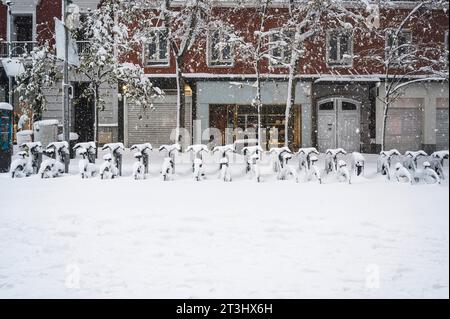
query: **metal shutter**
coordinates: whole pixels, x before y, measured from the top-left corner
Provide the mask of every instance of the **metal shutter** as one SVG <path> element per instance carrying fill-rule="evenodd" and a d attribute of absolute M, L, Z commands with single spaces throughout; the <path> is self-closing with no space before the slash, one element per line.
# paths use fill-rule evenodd
<path fill-rule="evenodd" d="M 449 148 L 449 109 L 447 108 L 438 108 L 436 111 L 436 149 L 439 150 L 448 150 Z"/>
<path fill-rule="evenodd" d="M 389 108 L 386 131 L 386 149 L 398 149 L 401 153 L 410 150 L 414 151 L 422 148 L 422 128 L 423 108 Z"/>

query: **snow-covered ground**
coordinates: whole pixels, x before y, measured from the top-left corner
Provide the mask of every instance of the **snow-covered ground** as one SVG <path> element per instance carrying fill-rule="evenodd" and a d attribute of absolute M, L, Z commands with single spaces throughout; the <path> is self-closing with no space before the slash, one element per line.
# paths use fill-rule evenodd
<path fill-rule="evenodd" d="M 119 297 L 170 298 L 345 298 L 353 297 L 372 298 L 449 297 L 449 187 L 447 181 L 440 185 L 412 185 L 390 182 L 376 174 L 375 156 L 370 156 L 365 178 L 354 179 L 352 185 L 337 183 L 334 177 L 327 177 L 323 185 L 313 182 L 276 181 L 267 162 L 263 168 L 264 182 L 259 184 L 244 177 L 244 164 L 232 164 L 234 182 L 226 183 L 217 180 L 218 166 L 207 157 L 207 181 L 197 182 L 192 181 L 189 162 L 177 166 L 177 180 L 163 183 L 158 173 L 163 159 L 155 153 L 152 158 L 150 177 L 138 182 L 130 178 L 133 162 L 131 152 L 127 151 L 125 157 L 124 176 L 116 180 L 82 179 L 76 175 L 78 159 L 71 162 L 71 175 L 43 181 L 36 176 L 13 180 L 6 174 L 0 174 L 0 298 L 48 297 L 52 298 Z"/>

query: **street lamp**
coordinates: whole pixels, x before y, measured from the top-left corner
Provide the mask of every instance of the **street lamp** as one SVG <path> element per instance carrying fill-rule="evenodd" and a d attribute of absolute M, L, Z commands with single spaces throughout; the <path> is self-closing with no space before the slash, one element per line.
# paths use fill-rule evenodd
<path fill-rule="evenodd" d="M 74 5 L 71 0 L 62 0 L 62 20 L 64 23 L 64 42 L 65 46 L 64 55 L 63 82 L 63 134 L 64 140 L 70 143 L 70 122 L 69 118 L 70 114 L 70 99 L 71 99 L 69 79 L 69 29 L 76 28 L 79 24 L 79 10 L 78 6 Z M 65 165 L 65 172 L 68 173 L 69 169 L 69 160 L 70 159 L 66 158 Z"/>
<path fill-rule="evenodd" d="M 7 46 L 8 44 L 8 57 L 11 61 L 12 56 L 12 52 L 13 48 L 12 43 L 12 7 L 14 3 L 10 1 L 6 1 L 6 3 L 8 14 L 8 38 L 9 40 Z M 12 75 L 8 75 L 8 79 L 9 83 L 8 88 L 8 102 L 13 106 L 14 106 L 13 97 L 13 79 Z"/>

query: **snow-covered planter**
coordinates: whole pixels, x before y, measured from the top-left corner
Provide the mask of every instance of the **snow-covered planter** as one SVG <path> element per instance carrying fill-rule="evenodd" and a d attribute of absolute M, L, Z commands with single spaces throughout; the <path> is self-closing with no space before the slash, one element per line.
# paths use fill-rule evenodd
<path fill-rule="evenodd" d="M 87 158 L 89 162 L 90 163 L 95 164 L 96 156 L 96 146 L 95 142 L 80 142 L 82 143 L 78 143 L 72 148 L 77 152 L 80 148 L 84 148 L 87 152 Z"/>
<path fill-rule="evenodd" d="M 21 149 L 27 152 L 29 157 L 31 161 L 30 166 L 31 164 L 32 172 L 33 174 L 37 174 L 39 170 L 40 166 L 42 162 L 42 157 L 43 151 L 41 142 L 27 142 L 29 143 L 24 143 L 20 145 L 20 149 Z"/>
<path fill-rule="evenodd" d="M 117 168 L 118 174 L 120 177 L 122 174 L 122 159 L 123 153 L 125 149 L 123 143 L 108 143 L 103 146 L 102 150 L 109 150 L 111 157 L 113 165 Z"/>
<path fill-rule="evenodd" d="M 298 155 L 299 163 L 299 167 L 300 171 L 304 170 L 305 169 L 308 171 L 311 167 L 311 157 L 315 155 L 319 156 L 319 153 L 316 148 L 311 147 L 309 148 L 301 148 L 296 154 Z"/>
<path fill-rule="evenodd" d="M 187 146 L 186 153 L 192 153 L 192 170 L 194 174 L 195 172 L 196 168 L 196 160 L 198 159 L 202 161 L 201 165 L 203 165 L 203 153 L 208 153 L 209 151 L 208 147 L 202 144 L 199 144 L 195 145 Z M 197 165 L 200 165 L 198 160 Z"/>
<path fill-rule="evenodd" d="M 255 159 L 257 157 L 259 162 L 260 158 L 260 153 L 264 152 L 263 151 L 263 150 L 260 146 L 248 146 L 242 148 L 241 152 L 247 165 L 246 168 L 246 174 L 251 172 L 252 169 L 251 164 Z M 254 155 L 257 154 L 257 156 L 252 158 L 253 154 Z"/>
<path fill-rule="evenodd" d="M 164 181 L 166 181 L 171 180 L 174 173 L 175 163 L 174 159 L 173 159 L 170 157 L 166 157 L 163 162 L 161 172 L 162 177 Z"/>
<path fill-rule="evenodd" d="M 346 162 L 342 160 L 339 160 L 337 164 L 337 171 L 336 171 L 339 182 L 345 182 L 351 184 L 351 175 Z"/>
<path fill-rule="evenodd" d="M 118 168 L 114 165 L 112 155 L 109 153 L 103 156 L 104 163 L 100 166 L 99 174 L 101 179 L 112 179 L 116 178 L 119 174 L 119 172 Z"/>
<path fill-rule="evenodd" d="M 353 152 L 352 155 L 352 170 L 355 175 L 356 173 L 356 176 L 359 176 L 364 174 L 365 163 L 365 159 L 363 155 L 361 153 L 357 152 Z"/>
<path fill-rule="evenodd" d="M 130 150 L 133 151 L 135 150 L 141 153 L 142 157 L 142 163 L 144 166 L 144 173 L 147 174 L 149 173 L 150 158 L 151 152 L 153 149 L 152 145 L 149 143 L 145 143 L 141 144 L 136 144 L 131 146 Z"/>
<path fill-rule="evenodd" d="M 65 168 L 64 164 L 56 159 L 50 158 L 51 159 L 44 160 L 41 164 L 38 174 L 40 175 L 42 179 L 59 177 L 60 175 L 64 174 Z"/>
<path fill-rule="evenodd" d="M 76 150 L 77 154 L 82 157 L 81 158 L 78 163 L 79 171 L 79 173 L 82 178 L 82 179 L 94 177 L 98 170 L 95 164 L 91 163 L 89 159 L 89 154 L 88 150 L 83 147 L 78 147 Z"/>
<path fill-rule="evenodd" d="M 145 179 L 145 166 L 143 162 L 143 155 L 141 152 L 137 152 L 134 154 L 134 158 L 137 160 L 133 165 L 133 171 L 132 175 L 135 180 L 141 180 Z"/>
<path fill-rule="evenodd" d="M 448 150 L 445 150 L 441 151 L 433 152 L 429 158 L 430 168 L 434 170 L 437 173 L 441 180 L 445 180 L 444 167 L 444 161 L 449 158 L 449 152 Z"/>
<path fill-rule="evenodd" d="M 171 174 L 175 174 L 175 170 L 176 166 L 175 167 L 176 161 L 175 159 L 177 154 L 181 152 L 181 146 L 178 144 L 172 144 L 170 145 L 161 145 L 159 149 L 159 152 L 166 152 L 166 156 L 171 159 Z M 163 168 L 162 173 L 164 173 L 164 169 Z M 163 166 L 164 168 L 164 164 L 163 162 Z"/>
<path fill-rule="evenodd" d="M 409 170 L 413 172 L 417 170 L 418 164 L 417 166 L 419 157 L 424 157 L 428 156 L 428 154 L 422 150 L 418 151 L 408 151 L 405 153 L 405 157 L 403 162 L 403 166 Z"/>
<path fill-rule="evenodd" d="M 338 168 L 338 156 L 341 155 L 346 155 L 347 153 L 344 149 L 340 148 L 336 148 L 338 149 L 329 149 L 324 153 L 326 154 L 325 161 L 325 171 L 328 175 L 331 172 L 336 172 Z"/>
<path fill-rule="evenodd" d="M 32 173 L 32 169 L 29 162 L 29 159 L 26 152 L 22 151 L 17 154 L 17 158 L 11 163 L 10 170 L 11 176 L 12 178 L 23 177 L 27 177 L 31 175 Z"/>
<path fill-rule="evenodd" d="M 409 170 L 402 165 L 401 163 L 397 163 L 395 166 L 394 176 L 398 182 L 406 182 L 412 184 L 413 184 L 414 180 Z"/>
<path fill-rule="evenodd" d="M 396 149 L 392 149 L 392 150 L 380 152 L 380 155 L 377 162 L 377 172 L 381 174 L 382 175 L 386 175 L 389 181 L 391 178 L 391 170 L 392 160 L 394 156 L 401 156 L 400 152 Z"/>

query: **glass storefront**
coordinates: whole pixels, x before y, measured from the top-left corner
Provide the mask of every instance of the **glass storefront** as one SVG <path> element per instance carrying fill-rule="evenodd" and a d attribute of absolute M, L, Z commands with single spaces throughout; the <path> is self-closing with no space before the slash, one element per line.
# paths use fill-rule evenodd
<path fill-rule="evenodd" d="M 228 129 L 234 132 L 233 140 L 244 139 L 258 139 L 258 131 L 257 127 L 258 121 L 258 116 L 256 107 L 245 105 L 210 105 L 210 126 L 220 130 L 223 138 L 222 143 L 225 143 L 225 130 Z M 262 140 L 266 142 L 267 148 L 284 146 L 285 142 L 285 105 L 264 105 L 261 111 L 261 120 L 262 134 L 265 134 Z M 289 126 L 289 139 L 291 147 L 298 148 L 301 142 L 300 119 L 300 106 L 295 106 L 291 114 Z"/>

